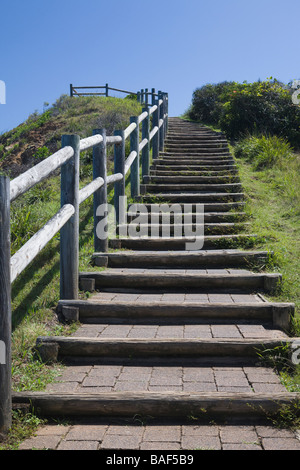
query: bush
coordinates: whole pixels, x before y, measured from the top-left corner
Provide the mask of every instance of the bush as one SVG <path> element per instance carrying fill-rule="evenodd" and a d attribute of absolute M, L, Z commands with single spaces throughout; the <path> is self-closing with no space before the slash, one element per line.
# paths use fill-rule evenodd
<path fill-rule="evenodd" d="M 232 91 L 239 85 L 234 82 L 224 82 L 214 85 L 208 84 L 194 91 L 192 105 L 188 113 L 189 117 L 193 120 L 200 121 L 210 124 L 218 124 L 222 110 L 223 102 L 226 102 Z"/>
<path fill-rule="evenodd" d="M 207 85 L 194 91 L 192 105 L 188 113 L 190 119 L 201 121 L 207 124 L 217 125 L 230 139 L 239 139 L 248 133 L 275 135 L 288 139 L 289 143 L 296 147 L 300 147 L 300 108 L 292 103 L 290 87 L 279 82 L 275 79 L 263 81 L 258 81 L 250 84 L 246 83 L 226 82 L 215 85 Z"/>
<path fill-rule="evenodd" d="M 237 144 L 234 151 L 237 158 L 243 158 L 249 161 L 253 164 L 254 168 L 258 170 L 266 168 L 270 168 L 276 165 L 278 166 L 282 161 L 286 162 L 293 157 L 291 146 L 286 140 L 280 137 L 276 136 L 267 137 L 267 136 L 258 137 L 254 136 L 249 137 L 244 139 Z"/>

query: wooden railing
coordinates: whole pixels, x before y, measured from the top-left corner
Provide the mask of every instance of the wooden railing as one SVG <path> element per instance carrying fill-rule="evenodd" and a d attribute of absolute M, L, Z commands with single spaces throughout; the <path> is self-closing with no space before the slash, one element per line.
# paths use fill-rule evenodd
<path fill-rule="evenodd" d="M 109 97 L 109 90 L 121 93 L 124 93 L 128 95 L 136 95 L 137 101 L 147 106 L 151 104 L 151 106 L 155 105 L 155 101 L 156 101 L 160 92 L 156 93 L 155 89 L 153 87 L 150 92 L 149 89 L 145 88 L 135 92 L 114 88 L 111 87 L 107 84 L 103 86 L 74 86 L 70 84 L 70 97 L 79 96 L 104 96 Z M 102 90 L 104 91 L 97 91 Z"/>
<path fill-rule="evenodd" d="M 105 211 L 99 215 L 98 207 L 107 207 L 107 186 L 114 184 L 114 205 L 117 216 L 116 225 L 122 223 L 119 214 L 126 214 L 119 205 L 125 202 L 125 178 L 130 170 L 131 197 L 140 195 L 140 165 L 142 176 L 149 174 L 150 152 L 152 148 L 152 158 L 156 159 L 163 148 L 168 125 L 168 95 L 159 91 L 157 99 L 152 107 L 146 106 L 141 115 L 132 117 L 129 126 L 124 130 L 115 131 L 114 136 L 106 136 L 106 129 L 95 129 L 92 136 L 82 139 L 77 135 L 62 135 L 62 148 L 51 156 L 11 181 L 7 176 L 0 176 L 0 354 L 0 432 L 6 433 L 11 424 L 11 285 L 15 280 L 34 259 L 54 236 L 60 231 L 60 299 L 78 299 L 79 233 L 79 209 L 82 202 L 93 195 L 94 217 L 94 245 L 95 251 L 107 252 L 108 248 L 108 237 L 100 239 L 97 235 L 97 224 L 107 220 Z M 40 230 L 11 257 L 10 238 L 10 203 L 37 184 L 43 181 L 59 168 L 61 169 L 61 208 Z M 93 148 L 93 180 L 83 188 L 79 190 L 80 152 Z M 108 176 L 106 169 L 107 146 L 114 146 L 114 174 Z M 125 142 L 130 137 L 130 154 L 125 156 Z M 142 128 L 140 141 L 140 124 Z"/>

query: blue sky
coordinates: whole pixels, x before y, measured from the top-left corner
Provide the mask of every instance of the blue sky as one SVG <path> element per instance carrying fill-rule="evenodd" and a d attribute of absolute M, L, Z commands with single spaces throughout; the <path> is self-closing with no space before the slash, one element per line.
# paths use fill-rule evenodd
<path fill-rule="evenodd" d="M 33 0 L 1 0 L 0 13 L 0 79 L 6 83 L 6 105 L 0 104 L 0 133 L 9 130 L 25 120 L 35 110 L 42 111 L 44 102 L 53 103 L 61 95 L 69 92 L 69 84 L 79 85 L 103 85 L 107 83 L 113 87 L 133 90 L 154 87 L 169 92 L 170 116 L 181 115 L 190 105 L 193 91 L 204 84 L 230 80 L 250 82 L 272 76 L 286 83 L 291 80 L 300 78 L 300 66 L 298 57 L 300 5 L 299 0 L 254 0 L 246 2 L 241 0 L 152 0 L 148 2 L 141 0 L 53 0 L 49 1 Z"/>

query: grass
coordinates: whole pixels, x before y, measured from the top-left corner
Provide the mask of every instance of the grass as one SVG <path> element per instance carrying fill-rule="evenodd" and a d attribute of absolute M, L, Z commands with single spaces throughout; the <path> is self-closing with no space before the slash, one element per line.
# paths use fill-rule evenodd
<path fill-rule="evenodd" d="M 251 233 L 257 234 L 257 240 L 253 239 L 253 248 L 261 249 L 274 253 L 262 269 L 271 272 L 281 272 L 283 281 L 280 289 L 274 296 L 264 295 L 267 299 L 277 302 L 291 302 L 295 304 L 295 314 L 289 334 L 294 337 L 300 336 L 300 222 L 300 197 L 299 193 L 300 181 L 300 155 L 294 152 L 284 140 L 276 138 L 268 138 L 264 136 L 261 139 L 251 136 L 238 144 L 233 148 L 243 187 L 247 197 L 246 206 Z M 278 368 L 281 381 L 290 392 L 300 392 L 300 365 L 291 364 L 290 353 L 284 361 L 276 359 L 274 366 Z M 300 426 L 300 403 L 282 407 L 275 418 L 271 418 L 273 426 L 296 428 Z"/>
<path fill-rule="evenodd" d="M 300 319 L 300 274 L 299 269 L 300 239 L 299 235 L 300 225 L 299 213 L 300 209 L 300 201 L 298 190 L 300 183 L 300 164 L 299 155 L 295 154 L 286 164 L 282 162 L 274 167 L 258 170 L 253 164 L 241 158 L 236 158 L 243 187 L 247 197 L 245 209 L 250 223 L 250 232 L 258 235 L 258 241 L 253 243 L 256 248 L 274 252 L 274 256 L 269 261 L 267 270 L 282 273 L 283 281 L 282 288 L 274 300 L 294 302 L 296 307 L 296 320 Z"/>

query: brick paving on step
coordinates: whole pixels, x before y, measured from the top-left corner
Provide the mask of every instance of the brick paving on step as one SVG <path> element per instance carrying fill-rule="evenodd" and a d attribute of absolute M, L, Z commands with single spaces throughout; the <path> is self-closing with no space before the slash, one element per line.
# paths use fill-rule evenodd
<path fill-rule="evenodd" d="M 300 442 L 295 432 L 285 429 L 278 429 L 265 424 L 254 425 L 234 424 L 221 425 L 217 424 L 208 425 L 194 423 L 192 417 L 183 424 L 175 422 L 150 422 L 142 422 L 142 418 L 136 417 L 135 423 L 125 421 L 113 423 L 94 419 L 63 425 L 55 425 L 49 424 L 40 428 L 35 436 L 24 441 L 20 446 L 20 450 L 42 449 L 57 450 L 160 450 L 176 451 L 181 450 L 300 450 Z"/>

